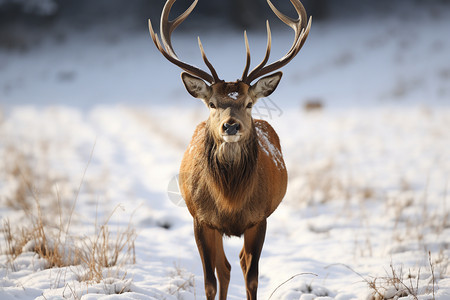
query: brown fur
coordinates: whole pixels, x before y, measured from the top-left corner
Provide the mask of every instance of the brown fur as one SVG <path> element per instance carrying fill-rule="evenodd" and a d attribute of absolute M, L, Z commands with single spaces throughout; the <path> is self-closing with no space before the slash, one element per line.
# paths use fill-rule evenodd
<path fill-rule="evenodd" d="M 252 128 L 252 133 L 249 139 L 240 144 L 236 143 L 221 143 L 219 147 L 217 142 L 214 139 L 208 128 L 208 122 L 205 129 L 206 133 L 204 158 L 207 162 L 207 167 L 215 190 L 215 194 L 223 194 L 223 198 L 224 202 L 220 204 L 222 209 L 229 212 L 241 209 L 244 201 L 241 199 L 247 189 L 251 189 L 255 181 L 254 170 L 258 156 L 258 145 L 254 125 Z"/>
<path fill-rule="evenodd" d="M 287 181 L 287 173 L 285 169 L 279 170 L 272 160 L 260 147 L 254 124 L 250 136 L 246 141 L 236 143 L 221 145 L 215 140 L 208 126 L 208 122 L 200 123 L 195 132 L 190 145 L 183 158 L 180 175 L 181 191 L 189 210 L 193 216 L 217 230 L 222 234 L 239 236 L 243 234 L 246 229 L 266 218 L 272 213 L 281 201 L 285 193 Z M 258 120 L 254 122 L 261 127 L 268 128 L 272 144 L 280 149 L 278 136 L 269 124 L 264 121 Z M 239 147 L 238 154 L 233 161 L 227 161 L 220 150 L 221 146 L 230 148 L 221 150 L 225 152 L 235 150 L 234 147 Z"/>

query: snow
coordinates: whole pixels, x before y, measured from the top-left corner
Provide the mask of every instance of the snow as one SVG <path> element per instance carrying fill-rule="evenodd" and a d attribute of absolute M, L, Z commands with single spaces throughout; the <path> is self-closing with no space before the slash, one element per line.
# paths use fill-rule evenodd
<path fill-rule="evenodd" d="M 366 299 L 373 292 L 367 283 L 373 282 L 381 293 L 399 294 L 406 287 L 393 284 L 393 271 L 409 287 L 418 288 L 418 299 L 449 299 L 450 205 L 448 193 L 450 174 L 450 44 L 447 31 L 450 25 L 449 11 L 446 7 L 438 17 L 368 19 L 356 24 L 347 21 L 314 23 L 307 42 L 295 60 L 283 69 L 283 79 L 273 95 L 256 103 L 253 109 L 255 117 L 266 119 L 276 130 L 280 138 L 289 179 L 287 196 L 268 221 L 268 230 L 260 263 L 259 298 L 276 299 Z M 101 269 L 102 279 L 98 282 L 84 281 L 87 269 L 83 263 L 52 267 L 32 249 L 34 244 L 22 245 L 24 251 L 11 262 L 8 257 L 5 236 L 0 236 L 0 299 L 204 299 L 202 267 L 193 236 L 192 219 L 185 206 L 174 204 L 169 196 L 182 158 L 196 125 L 207 118 L 208 113 L 200 101 L 191 98 L 178 78 L 180 71 L 165 60 L 155 48 L 147 34 L 129 34 L 116 39 L 100 38 L 98 32 L 79 32 L 61 43 L 49 38 L 31 50 L 21 53 L 0 50 L 0 102 L 3 112 L 0 116 L 0 213 L 4 230 L 7 219 L 14 233 L 31 226 L 40 205 L 51 246 L 62 242 L 62 254 L 75 247 L 86 248 L 99 234 L 102 224 L 108 224 L 111 241 L 130 226 L 135 230 L 134 251 L 135 263 L 123 252 L 119 257 L 121 264 Z M 245 51 L 241 33 L 228 32 L 220 36 L 202 32 L 204 44 L 220 77 L 231 81 L 243 71 Z M 245 299 L 245 289 L 238 259 L 242 239 L 225 239 L 226 254 L 232 266 L 229 299 Z M 194 32 L 174 36 L 174 47 L 182 59 L 201 66 Z M 291 44 L 292 33 L 274 30 L 272 59 L 278 59 Z M 252 55 L 263 54 L 266 42 L 264 33 L 249 33 Z M 70 227 L 58 238 L 58 228 L 67 223 L 70 215 Z M 21 208 L 21 191 L 25 194 L 28 211 Z M 321 104 L 313 110 L 306 107 L 312 101 Z M 225 57 L 242 57 L 231 62 Z"/>
<path fill-rule="evenodd" d="M 257 123 L 257 125 L 255 126 L 258 137 L 258 142 L 261 149 L 265 152 L 267 156 L 271 158 L 274 163 L 277 167 L 277 168 L 281 170 L 285 169 L 285 166 L 283 162 L 282 155 L 282 154 L 277 147 L 270 142 L 266 127 L 265 129 L 263 123 Z"/>
<path fill-rule="evenodd" d="M 232 92 L 228 94 L 228 98 L 229 97 L 234 100 L 238 100 L 237 99 L 239 95 L 239 93 L 237 92 Z"/>

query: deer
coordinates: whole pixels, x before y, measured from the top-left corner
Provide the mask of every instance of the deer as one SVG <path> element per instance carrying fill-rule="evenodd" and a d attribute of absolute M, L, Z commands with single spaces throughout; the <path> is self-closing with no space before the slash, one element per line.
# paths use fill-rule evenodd
<path fill-rule="evenodd" d="M 246 64 L 241 78 L 233 82 L 222 81 L 206 56 L 202 43 L 198 37 L 198 43 L 203 60 L 210 73 L 179 59 L 172 46 L 171 34 L 192 12 L 199 0 L 195 0 L 186 11 L 173 20 L 169 20 L 169 14 L 175 0 L 167 0 L 163 8 L 160 21 L 160 37 L 154 31 L 149 18 L 149 31 L 155 46 L 168 61 L 182 69 L 181 78 L 188 93 L 195 98 L 202 100 L 209 110 L 209 118 L 197 126 L 181 162 L 179 177 L 180 192 L 193 219 L 194 234 L 203 269 L 205 294 L 208 300 L 215 299 L 217 292 L 216 271 L 219 283 L 219 300 L 226 300 L 230 278 L 231 266 L 224 252 L 223 241 L 224 236 L 243 236 L 243 247 L 239 255 L 240 263 L 245 280 L 247 299 L 252 300 L 257 299 L 259 262 L 265 238 L 268 218 L 276 209 L 285 196 L 288 177 L 278 135 L 268 122 L 252 118 L 252 108 L 259 99 L 271 95 L 277 87 L 282 76 L 282 72 L 277 70 L 289 63 L 298 53 L 304 44 L 311 28 L 312 17 L 307 21 L 307 14 L 300 0 L 290 0 L 298 15 L 296 20 L 283 14 L 268 0 L 267 2 L 274 14 L 294 31 L 294 41 L 291 47 L 283 57 L 273 63 L 267 64 L 271 49 L 271 33 L 269 22 L 266 20 L 267 44 L 265 56 L 261 62 L 250 71 L 250 52 L 248 38 L 245 30 Z"/>

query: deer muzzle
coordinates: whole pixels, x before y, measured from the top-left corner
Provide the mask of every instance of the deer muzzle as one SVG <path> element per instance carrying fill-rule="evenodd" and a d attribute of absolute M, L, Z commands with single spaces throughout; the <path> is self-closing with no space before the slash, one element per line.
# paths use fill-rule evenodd
<path fill-rule="evenodd" d="M 240 128 L 239 124 L 237 123 L 230 124 L 228 123 L 224 123 L 223 128 L 224 128 L 224 132 L 228 135 L 236 135 L 236 134 Z"/>

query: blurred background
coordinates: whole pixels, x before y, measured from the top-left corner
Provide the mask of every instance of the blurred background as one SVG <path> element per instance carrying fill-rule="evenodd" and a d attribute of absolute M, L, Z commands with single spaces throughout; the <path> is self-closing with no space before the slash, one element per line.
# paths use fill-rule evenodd
<path fill-rule="evenodd" d="M 71 30 L 91 30 L 98 27 L 126 28 L 130 30 L 146 31 L 146 26 L 141 26 L 149 18 L 158 20 L 165 1 L 161 0 L 99 0 L 93 1 L 83 0 L 0 0 L 0 24 L 1 32 L 0 47 L 8 49 L 23 49 L 32 46 L 36 39 L 28 40 L 29 36 L 20 36 L 31 31 L 39 37 L 49 31 L 63 34 L 59 31 L 66 30 L 68 35 Z M 411 9 L 418 14 L 441 14 L 442 5 L 450 5 L 450 0 L 400 0 L 396 1 L 382 0 L 378 1 L 362 0 L 343 0 L 339 1 L 325 0 L 302 0 L 308 14 L 313 15 L 315 21 L 324 21 L 336 19 L 347 19 L 357 22 L 368 17 L 376 17 L 384 19 L 390 15 L 394 15 L 399 18 L 405 18 L 411 15 Z M 213 29 L 224 26 L 240 29 L 254 27 L 261 29 L 260 22 L 262 18 L 274 19 L 266 2 L 259 0 L 248 0 L 244 1 L 234 0 L 227 1 L 215 0 L 200 1 L 190 18 L 191 28 L 195 24 L 204 29 Z M 193 1 L 187 0 L 178 0 L 172 10 L 172 15 L 179 15 Z M 289 1 L 274 1 L 275 5 L 282 11 L 288 14 L 293 11 Z M 203 26 L 206 21 L 209 26 Z"/>
<path fill-rule="evenodd" d="M 154 46 L 148 33 L 147 19 L 151 18 L 157 31 L 164 0 L 64 0 L 0 0 L 0 105 L 4 108 L 18 104 L 59 104 L 89 107 L 94 104 L 111 103 L 141 104 L 145 103 L 164 104 L 169 97 L 175 103 L 186 94 L 178 78 L 180 70 L 166 61 Z M 450 75 L 449 34 L 450 0 L 382 0 L 378 1 L 358 0 L 303 0 L 304 5 L 314 20 L 310 37 L 297 58 L 284 68 L 287 79 L 283 83 L 297 86 L 303 97 L 294 100 L 294 106 L 315 99 L 337 105 L 371 102 L 377 104 L 400 99 L 446 103 L 450 92 L 449 82 Z M 209 0 L 199 2 L 190 17 L 173 34 L 175 50 L 182 60 L 204 67 L 196 43 L 197 36 L 201 36 L 206 52 L 221 76 L 228 81 L 234 80 L 241 74 L 245 58 L 243 31 L 248 29 L 253 66 L 260 60 L 265 50 L 266 37 L 264 21 L 269 19 L 273 32 L 272 61 L 284 55 L 292 42 L 292 31 L 276 18 L 264 0 Z M 191 4 L 191 0 L 177 0 L 170 17 L 175 18 Z M 289 0 L 273 2 L 285 14 L 296 17 Z M 279 90 L 280 97 L 291 98 L 290 93 L 282 85 Z"/>

